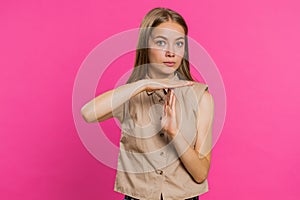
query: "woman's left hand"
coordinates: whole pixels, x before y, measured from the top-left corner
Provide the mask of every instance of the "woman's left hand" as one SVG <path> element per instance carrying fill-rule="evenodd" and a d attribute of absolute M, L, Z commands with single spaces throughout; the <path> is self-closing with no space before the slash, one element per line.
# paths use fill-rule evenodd
<path fill-rule="evenodd" d="M 165 101 L 164 108 L 164 115 L 162 118 L 161 124 L 162 126 L 163 131 L 167 133 L 171 138 L 175 137 L 178 131 L 178 123 L 176 115 L 176 98 L 174 93 L 174 89 L 168 89 L 167 100 Z"/>

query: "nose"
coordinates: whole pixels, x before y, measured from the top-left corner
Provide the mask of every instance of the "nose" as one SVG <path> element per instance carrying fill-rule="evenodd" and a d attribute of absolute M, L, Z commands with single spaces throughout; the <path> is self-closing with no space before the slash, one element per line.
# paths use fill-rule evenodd
<path fill-rule="evenodd" d="M 175 53 L 168 51 L 166 51 L 166 56 L 169 57 L 174 57 L 175 55 Z"/>
<path fill-rule="evenodd" d="M 175 55 L 174 50 L 173 52 L 173 48 L 167 48 L 166 51 L 166 56 L 169 57 L 174 57 Z"/>

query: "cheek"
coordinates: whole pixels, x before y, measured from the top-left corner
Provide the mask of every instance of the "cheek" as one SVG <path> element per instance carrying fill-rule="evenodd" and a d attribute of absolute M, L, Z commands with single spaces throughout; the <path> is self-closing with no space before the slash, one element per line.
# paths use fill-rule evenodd
<path fill-rule="evenodd" d="M 178 59 L 177 61 L 176 65 L 177 63 L 177 68 L 179 68 L 181 64 L 183 59 L 179 58 Z"/>
<path fill-rule="evenodd" d="M 184 57 L 184 51 L 185 53 L 184 49 L 179 49 L 177 52 L 177 56 L 181 58 Z"/>
<path fill-rule="evenodd" d="M 180 62 L 182 61 L 184 56 L 184 52 L 182 52 L 178 51 L 177 53 L 176 51 L 176 59 L 179 63 Z"/>
<path fill-rule="evenodd" d="M 148 54 L 150 62 L 152 61 L 152 62 L 161 60 L 162 56 L 162 51 L 157 49 L 150 49 L 148 52 Z"/>
<path fill-rule="evenodd" d="M 177 60 L 180 64 L 182 62 L 183 58 L 182 57 L 178 57 L 178 60 Z"/>

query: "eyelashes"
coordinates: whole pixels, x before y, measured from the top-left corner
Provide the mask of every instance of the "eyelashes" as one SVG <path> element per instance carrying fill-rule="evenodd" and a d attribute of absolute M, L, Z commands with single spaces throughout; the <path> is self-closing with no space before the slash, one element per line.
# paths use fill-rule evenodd
<path fill-rule="evenodd" d="M 167 42 L 163 40 L 157 40 L 159 41 L 155 41 L 155 44 L 160 47 L 165 47 L 167 44 Z M 184 46 L 184 42 L 180 41 L 178 42 L 176 42 L 176 46 L 179 48 L 183 47 Z"/>
<path fill-rule="evenodd" d="M 177 42 L 176 45 L 180 47 L 183 47 L 184 46 L 184 42 Z"/>
<path fill-rule="evenodd" d="M 154 43 L 158 46 L 162 46 L 166 45 L 166 42 L 161 40 L 157 41 Z"/>

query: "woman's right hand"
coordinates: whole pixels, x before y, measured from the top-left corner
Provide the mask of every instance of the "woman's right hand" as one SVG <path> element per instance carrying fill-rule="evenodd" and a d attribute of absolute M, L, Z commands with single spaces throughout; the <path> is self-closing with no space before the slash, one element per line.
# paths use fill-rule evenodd
<path fill-rule="evenodd" d="M 194 83 L 191 81 L 183 80 L 179 80 L 161 79 L 144 79 L 142 84 L 145 86 L 143 87 L 145 91 L 149 92 L 162 89 L 174 88 L 188 86 L 192 86 Z"/>

